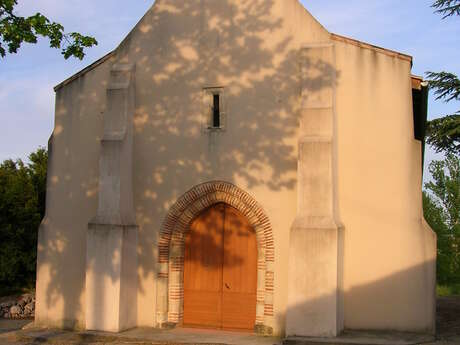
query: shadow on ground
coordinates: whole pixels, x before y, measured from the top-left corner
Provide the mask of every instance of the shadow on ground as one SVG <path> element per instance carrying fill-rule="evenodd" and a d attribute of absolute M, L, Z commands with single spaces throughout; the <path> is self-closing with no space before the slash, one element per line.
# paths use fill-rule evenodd
<path fill-rule="evenodd" d="M 178 329 L 172 331 L 141 328 L 128 331 L 115 335 L 106 333 L 94 332 L 74 332 L 55 330 L 30 328 L 31 320 L 10 320 L 0 319 L 0 344 L 29 344 L 33 345 L 44 344 L 75 344 L 84 345 L 109 344 L 113 345 L 130 344 L 140 345 L 163 344 L 167 345 L 182 344 L 206 344 L 265 345 L 280 344 L 280 339 L 268 337 L 260 337 L 247 333 L 217 332 L 218 331 Z M 449 345 L 460 344 L 460 296 L 438 298 L 437 309 L 437 341 L 430 345 Z M 382 334 L 383 344 L 394 344 L 391 340 L 384 341 L 388 334 Z M 341 345 L 338 341 L 333 345 Z M 309 345 L 316 345 L 319 343 L 312 343 Z M 353 342 L 346 342 L 350 345 Z"/>
<path fill-rule="evenodd" d="M 460 296 L 455 296 L 453 297 L 439 297 L 437 303 L 437 337 L 442 340 L 449 340 L 455 341 L 460 345 Z"/>

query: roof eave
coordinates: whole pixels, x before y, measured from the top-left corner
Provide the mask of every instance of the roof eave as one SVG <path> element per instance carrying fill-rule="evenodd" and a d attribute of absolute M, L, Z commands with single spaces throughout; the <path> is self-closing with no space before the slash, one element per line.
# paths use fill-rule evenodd
<path fill-rule="evenodd" d="M 351 44 L 365 49 L 369 49 L 375 51 L 391 56 L 399 58 L 403 60 L 409 61 L 412 65 L 413 61 L 413 57 L 409 55 L 392 50 L 384 48 L 364 42 L 351 38 L 337 34 L 331 33 L 331 38 L 334 40 Z"/>
<path fill-rule="evenodd" d="M 113 50 L 94 62 L 78 72 L 65 80 L 54 87 L 55 92 L 87 73 L 103 63 L 113 56 L 115 52 L 115 50 Z"/>

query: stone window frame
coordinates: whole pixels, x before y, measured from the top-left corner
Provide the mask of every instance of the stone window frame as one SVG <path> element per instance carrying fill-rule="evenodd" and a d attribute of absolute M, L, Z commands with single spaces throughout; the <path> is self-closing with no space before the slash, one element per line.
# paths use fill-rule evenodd
<path fill-rule="evenodd" d="M 191 221 L 203 211 L 216 203 L 225 203 L 237 209 L 246 217 L 256 232 L 258 252 L 256 312 L 255 332 L 261 334 L 272 334 L 274 321 L 274 271 L 275 257 L 273 231 L 269 220 L 264 211 L 254 198 L 244 191 L 231 183 L 220 181 L 212 181 L 195 186 L 179 198 L 175 204 L 171 207 L 164 221 L 161 229 L 158 247 L 159 253 L 158 257 L 157 290 L 157 307 L 156 314 L 158 327 L 181 325 L 183 320 L 183 303 L 184 293 L 183 289 L 185 238 Z"/>
<path fill-rule="evenodd" d="M 225 131 L 227 127 L 227 112 L 225 98 L 225 87 L 221 86 L 217 87 L 211 86 L 213 87 L 207 86 L 202 88 L 202 108 L 203 118 L 202 125 L 204 132 L 214 132 Z M 213 97 L 215 94 L 219 94 L 220 108 L 220 127 L 213 127 Z"/>

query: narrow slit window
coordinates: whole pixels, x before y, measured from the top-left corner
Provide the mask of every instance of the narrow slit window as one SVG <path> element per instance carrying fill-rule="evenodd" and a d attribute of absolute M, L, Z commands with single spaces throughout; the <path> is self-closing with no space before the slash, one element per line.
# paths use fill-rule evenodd
<path fill-rule="evenodd" d="M 220 95 L 218 94 L 214 94 L 213 97 L 213 116 L 212 123 L 213 128 L 220 128 L 221 126 L 221 122 L 220 103 Z"/>

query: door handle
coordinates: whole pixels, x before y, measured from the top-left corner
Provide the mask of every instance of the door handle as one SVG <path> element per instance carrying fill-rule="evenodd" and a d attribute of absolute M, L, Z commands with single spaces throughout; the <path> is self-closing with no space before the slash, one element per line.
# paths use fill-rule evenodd
<path fill-rule="evenodd" d="M 230 288 L 229 284 L 225 283 L 225 287 L 228 289 L 230 289 Z"/>

